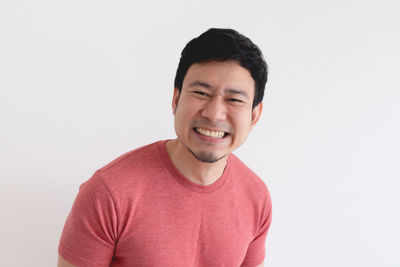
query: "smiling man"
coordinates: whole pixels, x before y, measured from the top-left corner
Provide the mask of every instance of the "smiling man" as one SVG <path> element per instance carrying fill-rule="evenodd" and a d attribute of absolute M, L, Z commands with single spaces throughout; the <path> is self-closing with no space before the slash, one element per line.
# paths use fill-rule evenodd
<path fill-rule="evenodd" d="M 177 139 L 159 141 L 126 153 L 99 170 L 81 187 L 64 227 L 59 246 L 59 266 L 254 266 L 263 266 L 265 255 L 265 240 L 271 221 L 271 200 L 265 183 L 239 160 L 232 152 L 243 143 L 261 115 L 264 90 L 267 79 L 267 66 L 259 49 L 246 37 L 231 29 L 210 29 L 187 44 L 182 53 L 176 75 L 172 106 Z"/>

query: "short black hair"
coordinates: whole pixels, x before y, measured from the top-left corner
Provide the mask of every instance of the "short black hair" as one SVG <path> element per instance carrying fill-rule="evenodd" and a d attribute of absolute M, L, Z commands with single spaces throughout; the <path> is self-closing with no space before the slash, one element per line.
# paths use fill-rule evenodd
<path fill-rule="evenodd" d="M 178 89 L 180 94 L 182 88 L 183 80 L 190 66 L 195 63 L 203 62 L 213 60 L 220 61 L 233 60 L 237 61 L 240 65 L 248 70 L 255 82 L 255 91 L 253 103 L 253 109 L 262 101 L 267 80 L 268 74 L 268 68 L 261 51 L 250 39 L 235 30 L 231 29 L 210 28 L 210 29 L 190 41 L 182 51 L 180 60 L 175 77 L 174 87 Z"/>

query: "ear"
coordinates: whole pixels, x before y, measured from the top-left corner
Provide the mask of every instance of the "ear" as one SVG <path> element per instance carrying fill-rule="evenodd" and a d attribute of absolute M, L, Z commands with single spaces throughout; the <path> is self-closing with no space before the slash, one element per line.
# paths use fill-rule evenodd
<path fill-rule="evenodd" d="M 261 101 L 257 106 L 253 108 L 252 113 L 252 118 L 251 127 L 253 128 L 258 121 L 261 115 L 263 107 L 263 103 Z"/>
<path fill-rule="evenodd" d="M 178 89 L 176 88 L 174 88 L 174 90 L 172 102 L 172 107 L 173 113 L 175 116 L 177 105 L 178 105 L 179 97 L 180 94 Z"/>

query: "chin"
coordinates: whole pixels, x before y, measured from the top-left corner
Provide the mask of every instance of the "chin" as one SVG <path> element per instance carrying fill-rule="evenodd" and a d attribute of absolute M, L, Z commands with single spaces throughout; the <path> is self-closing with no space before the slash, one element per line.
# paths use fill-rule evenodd
<path fill-rule="evenodd" d="M 196 152 L 196 153 L 189 149 L 189 150 L 194 157 L 199 161 L 205 163 L 214 163 L 224 158 L 226 155 L 219 156 L 213 153 L 204 151 Z"/>

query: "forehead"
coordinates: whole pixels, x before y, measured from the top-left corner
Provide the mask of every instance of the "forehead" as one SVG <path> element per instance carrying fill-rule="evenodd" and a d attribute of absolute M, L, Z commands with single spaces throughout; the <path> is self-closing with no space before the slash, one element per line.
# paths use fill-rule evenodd
<path fill-rule="evenodd" d="M 240 66 L 238 62 L 231 60 L 226 61 L 210 61 L 192 64 L 189 68 L 184 78 L 183 85 L 183 89 L 187 88 L 189 85 L 195 81 L 201 81 L 211 85 L 214 89 L 222 89 L 231 88 L 241 90 L 245 90 L 250 96 L 254 96 L 255 81 L 252 77 L 250 72 L 244 67 Z"/>

